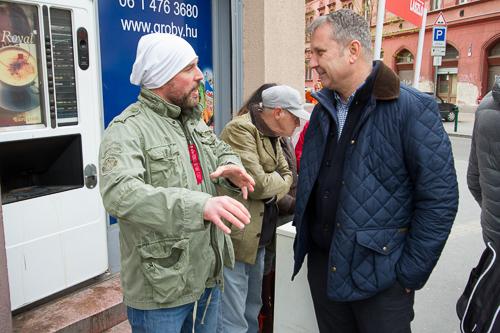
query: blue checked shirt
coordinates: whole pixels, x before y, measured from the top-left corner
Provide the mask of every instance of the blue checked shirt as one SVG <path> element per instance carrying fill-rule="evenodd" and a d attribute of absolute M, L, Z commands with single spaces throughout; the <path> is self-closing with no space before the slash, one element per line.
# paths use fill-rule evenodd
<path fill-rule="evenodd" d="M 345 124 L 350 106 L 356 93 L 364 84 L 363 82 L 350 96 L 344 104 L 339 94 L 335 91 L 333 91 L 334 95 L 338 121 L 338 140 L 339 140 L 341 136 L 342 130 Z"/>

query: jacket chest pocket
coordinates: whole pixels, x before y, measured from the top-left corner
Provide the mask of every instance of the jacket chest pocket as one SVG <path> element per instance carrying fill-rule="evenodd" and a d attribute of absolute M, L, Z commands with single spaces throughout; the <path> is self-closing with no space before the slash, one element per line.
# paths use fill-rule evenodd
<path fill-rule="evenodd" d="M 170 187 L 175 186 L 182 186 L 182 170 L 180 160 L 180 153 L 179 149 L 175 143 L 164 145 L 151 148 L 147 150 L 147 154 L 151 179 L 151 184 L 154 186 Z"/>
<path fill-rule="evenodd" d="M 199 148 L 203 151 L 198 153 L 202 153 L 206 159 L 204 160 L 208 165 L 210 170 L 207 172 L 211 172 L 215 171 L 217 164 L 217 158 L 215 154 L 218 154 L 217 149 L 217 139 L 214 133 L 210 129 L 204 128 L 199 128 L 199 126 L 194 129 L 201 144 Z"/>

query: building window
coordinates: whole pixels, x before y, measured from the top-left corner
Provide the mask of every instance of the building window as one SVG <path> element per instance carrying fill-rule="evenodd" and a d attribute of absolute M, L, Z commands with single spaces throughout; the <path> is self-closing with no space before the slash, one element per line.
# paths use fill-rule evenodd
<path fill-rule="evenodd" d="M 431 10 L 436 10 L 441 8 L 442 6 L 442 0 L 432 0 L 431 5 Z"/>
<path fill-rule="evenodd" d="M 457 49 L 451 45 L 450 44 L 446 44 L 446 51 L 444 58 L 443 56 L 443 60 L 455 60 L 459 58 L 459 53 Z"/>
<path fill-rule="evenodd" d="M 491 90 L 493 86 L 495 81 L 500 77 L 500 39 L 498 39 L 495 44 L 493 44 L 487 54 L 488 54 L 487 63 L 488 61 L 488 72 L 487 91 Z"/>
<path fill-rule="evenodd" d="M 413 64 L 414 60 L 414 57 L 412 53 L 406 49 L 402 49 L 396 56 L 396 64 Z"/>
<path fill-rule="evenodd" d="M 463 4 L 468 2 L 468 0 L 457 0 L 457 4 Z"/>
<path fill-rule="evenodd" d="M 496 43 L 495 46 L 493 46 L 489 52 L 489 57 L 500 57 L 500 41 Z"/>
<path fill-rule="evenodd" d="M 305 40 L 306 42 L 310 42 L 311 35 L 307 31 L 312 22 L 313 22 L 314 18 L 313 16 L 308 16 L 310 17 L 306 17 L 305 22 L 305 29 L 306 33 L 305 36 Z"/>
<path fill-rule="evenodd" d="M 395 56 L 396 64 L 396 71 L 399 77 L 401 82 L 407 85 L 412 85 L 413 81 L 414 73 L 413 62 L 414 64 L 414 57 L 412 53 L 407 49 L 403 49 Z"/>
<path fill-rule="evenodd" d="M 342 8 L 345 8 L 353 10 L 353 5 L 352 1 L 347 1 L 342 4 Z"/>
<path fill-rule="evenodd" d="M 311 60 L 307 59 L 305 61 L 305 81 L 312 81 L 313 79 L 312 72 L 312 68 L 310 66 L 310 61 Z"/>

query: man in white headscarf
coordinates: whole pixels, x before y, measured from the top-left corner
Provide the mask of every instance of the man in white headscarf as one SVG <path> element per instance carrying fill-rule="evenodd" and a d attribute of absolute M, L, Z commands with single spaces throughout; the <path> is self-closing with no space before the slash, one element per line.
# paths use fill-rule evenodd
<path fill-rule="evenodd" d="M 142 87 L 137 102 L 133 103 L 111 122 L 105 133 L 100 149 L 100 188 L 106 210 L 118 220 L 120 228 L 121 279 L 128 316 L 133 332 L 182 332 L 194 330 L 198 332 L 215 332 L 224 265 L 234 265 L 234 253 L 229 235 L 231 228 L 242 229 L 250 220 L 250 214 L 242 204 L 229 197 L 217 196 L 216 186 L 223 186 L 227 190 L 238 192 L 245 198 L 253 189 L 254 182 L 241 165 L 239 157 L 231 151 L 230 147 L 218 139 L 210 128 L 201 120 L 198 87 L 203 77 L 197 65 L 199 59 L 192 47 L 182 38 L 168 34 L 152 34 L 141 37 L 138 45 L 136 60 L 130 77 L 131 83 Z M 231 223 L 230 229 L 222 222 L 222 218 Z"/>

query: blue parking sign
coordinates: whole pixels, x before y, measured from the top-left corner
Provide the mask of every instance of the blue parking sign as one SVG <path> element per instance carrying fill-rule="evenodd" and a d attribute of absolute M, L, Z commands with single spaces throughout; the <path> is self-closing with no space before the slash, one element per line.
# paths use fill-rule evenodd
<path fill-rule="evenodd" d="M 432 46 L 446 46 L 446 37 L 447 27 L 445 26 L 434 26 L 433 29 L 433 39 Z"/>

